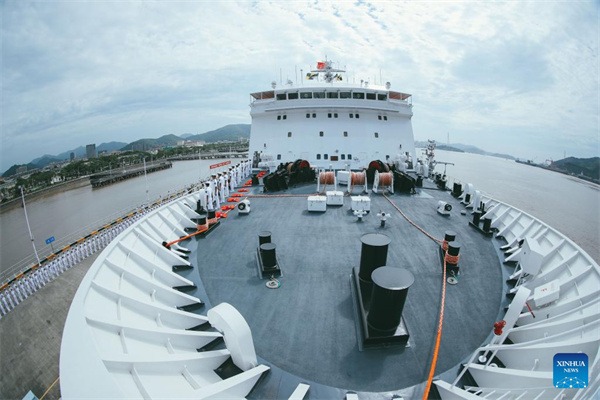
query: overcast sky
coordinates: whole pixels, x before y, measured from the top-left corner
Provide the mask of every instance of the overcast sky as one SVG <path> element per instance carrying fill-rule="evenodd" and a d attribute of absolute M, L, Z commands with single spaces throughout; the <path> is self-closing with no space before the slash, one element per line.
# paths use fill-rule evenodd
<path fill-rule="evenodd" d="M 57 2 L 8 1 L 1 4 L 2 28 L 1 170 L 45 154 L 56 154 L 84 144 L 114 141 L 128 141 L 167 134 L 201 133 L 232 123 L 249 123 L 249 93 L 269 88 L 271 80 L 295 79 L 295 68 L 305 70 L 326 56 L 346 68 L 354 79 L 379 80 L 380 73 L 393 89 L 413 94 L 415 139 L 431 139 L 472 144 L 484 149 L 542 161 L 570 156 L 588 157 L 599 156 L 599 2 L 553 1 L 511 2 L 357 2 L 287 1 L 264 2 L 202 1 L 170 2 L 71 1 Z"/>

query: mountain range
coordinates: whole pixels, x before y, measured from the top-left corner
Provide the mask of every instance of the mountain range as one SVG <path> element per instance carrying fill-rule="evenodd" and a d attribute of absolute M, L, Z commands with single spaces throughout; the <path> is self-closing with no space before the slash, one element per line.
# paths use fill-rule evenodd
<path fill-rule="evenodd" d="M 176 146 L 178 142 L 182 140 L 203 141 L 209 143 L 226 140 L 230 141 L 242 138 L 249 138 L 250 134 L 250 124 L 231 124 L 214 130 L 199 134 L 186 133 L 179 136 L 172 134 L 164 135 L 156 139 L 150 138 L 140 139 L 130 143 L 116 142 L 103 143 L 95 147 L 98 153 L 105 152 L 135 150 L 141 150 L 145 151 L 158 148 Z M 27 170 L 40 169 L 54 162 L 61 162 L 69 159 L 72 152 L 78 159 L 86 156 L 86 150 L 84 146 L 80 146 L 74 149 L 66 151 L 56 155 L 52 155 L 46 154 L 33 160 L 26 164 Z M 22 164 L 12 166 L 1 175 L 5 177 L 9 177 L 15 174 L 18 167 L 22 166 Z"/>
<path fill-rule="evenodd" d="M 226 140 L 234 141 L 240 138 L 250 138 L 250 124 L 230 124 L 217 129 L 200 134 L 187 133 L 179 135 L 170 134 L 155 138 L 148 138 L 140 139 L 130 143 L 114 142 L 103 143 L 95 147 L 98 153 L 120 150 L 149 150 L 157 148 L 175 146 L 180 140 L 203 141 L 207 143 Z M 562 160 L 555 161 L 549 168 L 578 175 L 581 174 L 598 179 L 600 167 L 600 159 L 596 157 L 591 159 L 581 159 L 570 157 Z M 34 159 L 27 165 L 27 170 L 40 169 L 54 162 L 60 162 L 70 159 L 70 154 L 74 153 L 75 157 L 80 158 L 85 157 L 86 151 L 84 146 L 80 146 L 74 149 L 66 151 L 56 155 L 44 155 Z M 470 145 L 466 145 L 458 143 L 446 144 L 439 143 L 436 148 L 442 150 L 463 152 L 487 155 L 510 159 L 516 159 L 511 155 L 489 152 Z M 1 175 L 5 177 L 9 177 L 15 174 L 18 167 L 23 165 L 13 165 Z M 415 146 L 424 148 L 429 144 L 425 141 L 415 141 Z"/>

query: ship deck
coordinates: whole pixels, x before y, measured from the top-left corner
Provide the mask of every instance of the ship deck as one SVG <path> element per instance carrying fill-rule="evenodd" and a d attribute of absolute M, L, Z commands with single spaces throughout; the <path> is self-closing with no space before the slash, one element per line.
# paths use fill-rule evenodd
<path fill-rule="evenodd" d="M 247 216 L 234 211 L 205 237 L 189 244 L 193 252 L 190 259 L 198 267 L 182 274 L 197 283 L 196 295 L 206 303 L 204 311 L 222 302 L 230 303 L 245 317 L 251 329 L 259 361 L 270 366 L 271 370 L 254 389 L 249 398 L 288 398 L 299 382 L 310 383 L 310 398 L 342 398 L 349 390 L 359 393 L 361 398 L 377 398 L 383 393 L 412 397 L 421 393 L 429 371 L 437 329 L 442 283 L 442 267 L 438 244 L 411 225 L 390 203 L 395 204 L 413 221 L 434 237 L 443 239 L 445 230 L 454 230 L 461 245 L 459 284 L 447 286 L 443 335 L 435 375 L 446 372 L 454 377 L 459 365 L 490 335 L 494 321 L 498 320 L 505 304 L 503 270 L 495 242 L 469 226 L 470 213 L 461 216 L 462 205 L 447 192 L 439 190 L 427 180 L 417 194 L 371 195 L 371 213 L 359 221 L 350 211 L 350 197 L 345 197 L 343 206 L 328 206 L 326 212 L 308 212 L 306 194 L 315 193 L 315 185 L 293 188 L 267 196 L 251 197 L 251 212 Z M 408 345 L 364 349 L 359 343 L 360 328 L 356 302 L 351 283 L 352 268 L 360 266 L 361 236 L 368 233 L 383 233 L 391 239 L 387 259 L 387 266 L 405 267 L 415 275 L 415 281 L 409 290 L 403 315 L 410 334 Z M 279 289 L 269 289 L 259 273 L 257 262 L 258 233 L 270 230 L 282 273 Z M 452 204 L 451 216 L 442 216 L 435 211 L 439 199 Z M 376 213 L 382 211 L 392 215 L 382 228 Z"/>

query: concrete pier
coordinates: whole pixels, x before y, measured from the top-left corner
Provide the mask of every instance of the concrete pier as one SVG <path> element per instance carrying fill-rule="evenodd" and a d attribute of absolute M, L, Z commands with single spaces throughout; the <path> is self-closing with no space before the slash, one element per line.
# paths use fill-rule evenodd
<path fill-rule="evenodd" d="M 98 252 L 65 272 L 26 299 L 0 320 L 0 399 L 21 399 L 30 389 L 39 399 L 59 376 L 59 355 L 63 329 L 71 302 L 80 283 L 100 252 Z M 60 382 L 56 382 L 52 388 L 43 399 L 52 400 L 60 399 Z"/>

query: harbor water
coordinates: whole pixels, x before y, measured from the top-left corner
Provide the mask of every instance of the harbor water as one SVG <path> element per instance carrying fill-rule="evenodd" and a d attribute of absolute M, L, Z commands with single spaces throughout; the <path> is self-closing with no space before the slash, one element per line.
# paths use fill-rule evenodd
<path fill-rule="evenodd" d="M 455 164 L 446 167 L 450 187 L 454 180 L 473 184 L 475 188 L 499 200 L 521 209 L 545 222 L 571 239 L 600 263 L 600 186 L 573 177 L 495 157 L 437 150 L 436 160 Z M 53 248 L 57 250 L 103 225 L 147 203 L 196 183 L 210 175 L 209 166 L 219 161 L 211 160 L 174 161 L 172 168 L 93 190 L 90 185 L 26 201 L 29 220 L 37 249 L 42 254 L 46 254 Z M 26 259 L 32 264 L 35 260 L 22 207 L 17 207 L 0 214 L 0 274 Z M 436 167 L 436 172 L 444 172 L 444 164 Z M 55 237 L 54 243 L 46 244 L 46 238 Z"/>
<path fill-rule="evenodd" d="M 53 250 L 58 250 L 64 246 L 86 235 L 105 224 L 111 222 L 137 208 L 173 193 L 207 178 L 212 173 L 209 166 L 226 160 L 194 160 L 174 162 L 172 168 L 137 177 L 100 188 L 92 189 L 91 185 L 38 197 L 33 200 L 25 199 L 27 212 L 36 247 L 41 257 Z M 15 207 L 0 214 L 0 277 L 7 269 L 13 269 L 25 259 L 27 266 L 36 262 L 28 232 L 23 208 Z M 52 237 L 56 240 L 46 245 L 46 240 Z M 229 166 L 225 166 L 214 170 L 219 172 Z M 235 164 L 240 160 L 232 159 L 230 163 Z"/>

